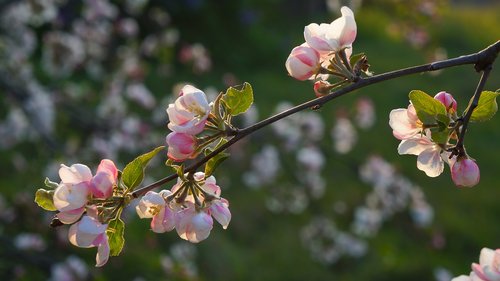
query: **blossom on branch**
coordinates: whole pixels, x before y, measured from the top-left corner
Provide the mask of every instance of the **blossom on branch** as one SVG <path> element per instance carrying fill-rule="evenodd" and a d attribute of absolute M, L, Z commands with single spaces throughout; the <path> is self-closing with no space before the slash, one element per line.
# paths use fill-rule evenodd
<path fill-rule="evenodd" d="M 73 245 L 84 248 L 98 247 L 98 251 L 96 257 L 96 266 L 100 267 L 104 265 L 107 261 L 109 257 L 110 247 L 109 248 L 108 238 L 106 234 L 107 224 L 101 224 L 95 216 L 96 214 L 93 214 L 94 216 L 84 215 L 80 221 L 72 225 L 69 230 L 68 236 L 69 240 Z"/>
<path fill-rule="evenodd" d="M 179 98 L 172 104 L 170 104 L 166 110 L 169 118 L 168 128 L 174 132 L 195 135 L 203 131 L 207 119 L 210 112 L 210 107 L 204 92 L 190 85 L 187 85 L 182 88 Z"/>
<path fill-rule="evenodd" d="M 480 253 L 479 264 L 473 263 L 471 267 L 473 271 L 468 275 L 462 275 L 454 278 L 450 281 L 495 281 L 500 280 L 500 249 L 493 250 L 488 248 L 483 248 Z"/>

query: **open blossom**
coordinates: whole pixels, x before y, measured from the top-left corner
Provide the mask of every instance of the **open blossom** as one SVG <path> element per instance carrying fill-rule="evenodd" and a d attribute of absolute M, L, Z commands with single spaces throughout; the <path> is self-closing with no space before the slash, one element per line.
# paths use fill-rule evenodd
<path fill-rule="evenodd" d="M 196 156 L 194 153 L 196 149 L 196 137 L 188 134 L 182 133 L 172 132 L 166 136 L 166 142 L 168 146 L 168 158 L 178 161 L 183 161 L 190 158 L 194 158 Z"/>
<path fill-rule="evenodd" d="M 422 123 L 419 119 L 416 113 L 414 106 L 410 104 L 407 109 L 402 108 L 391 110 L 389 118 L 390 118 L 389 123 L 390 126 L 393 130 L 393 134 L 397 139 L 402 140 L 410 138 L 422 132 Z"/>
<path fill-rule="evenodd" d="M 317 74 L 320 67 L 320 63 L 319 62 L 320 56 L 318 52 L 305 43 L 292 49 L 291 53 L 287 59 L 285 65 L 289 75 L 299 80 L 306 80 L 312 78 L 316 74 Z"/>
<path fill-rule="evenodd" d="M 73 223 L 81 217 L 85 210 L 89 196 L 97 198 L 107 198 L 112 195 L 113 187 L 116 183 L 118 171 L 114 163 L 111 160 L 103 159 L 100 164 L 94 177 L 90 170 L 86 165 L 80 164 L 75 164 L 69 167 L 63 164 L 59 170 L 59 175 L 62 181 L 55 190 L 53 198 L 54 204 L 58 211 L 57 217 L 62 223 L 69 224 Z"/>
<path fill-rule="evenodd" d="M 136 210 L 140 218 L 152 218 L 151 224 L 151 228 L 154 232 L 158 233 L 162 233 L 173 230 L 175 226 L 175 219 L 173 210 L 166 206 L 165 197 L 171 195 L 171 192 L 168 190 L 163 190 L 159 193 L 152 191 L 147 192 L 145 196 L 142 197 L 139 203 L 136 207 Z"/>
<path fill-rule="evenodd" d="M 472 264 L 472 271 L 469 276 L 465 275 L 462 275 L 451 280 L 454 281 L 495 281 L 500 280 L 500 249 L 494 250 L 487 248 L 483 248 L 480 253 L 479 264 L 475 263 Z"/>
<path fill-rule="evenodd" d="M 425 172 L 427 176 L 432 177 L 437 177 L 443 172 L 444 168 L 444 163 L 442 157 L 446 157 L 447 153 L 443 153 L 443 151 L 440 146 L 436 144 L 426 135 L 419 135 L 403 140 L 402 140 L 398 147 L 398 153 L 401 155 L 406 154 L 417 155 L 417 168 Z"/>
<path fill-rule="evenodd" d="M 453 182 L 459 187 L 470 187 L 475 186 L 479 182 L 480 178 L 480 171 L 478 166 L 475 161 L 467 158 L 456 161 L 453 165 L 451 174 Z"/>
<path fill-rule="evenodd" d="M 109 247 L 108 239 L 106 234 L 107 224 L 101 224 L 94 216 L 84 215 L 80 221 L 72 225 L 69 230 L 68 235 L 69 240 L 73 245 L 84 248 L 98 247 L 98 251 L 96 257 L 96 266 L 100 267 L 104 265 L 107 261 L 109 257 L 110 248 Z"/>
<path fill-rule="evenodd" d="M 323 23 L 319 25 L 315 23 L 310 24 L 304 28 L 304 34 L 305 40 L 308 45 L 315 49 L 319 52 L 323 54 L 332 52 L 336 52 L 344 48 L 350 48 L 356 37 L 357 32 L 357 28 L 353 12 L 347 7 L 342 7 L 341 10 L 342 16 L 329 24 Z"/>
<path fill-rule="evenodd" d="M 70 167 L 63 165 L 62 164 L 59 170 L 59 175 L 61 179 L 61 182 L 55 191 L 53 198 L 54 205 L 60 212 L 56 215 L 61 222 L 68 224 L 75 222 L 82 215 L 85 210 L 85 205 L 87 204 L 90 193 L 90 180 L 93 178 L 90 170 L 86 165 L 80 164 L 75 164 Z"/>
<path fill-rule="evenodd" d="M 166 110 L 169 118 L 168 128 L 174 132 L 195 135 L 203 131 L 207 119 L 210 112 L 210 107 L 204 92 L 190 85 L 187 85 L 182 88 L 179 98 L 172 104 L 170 104 Z"/>

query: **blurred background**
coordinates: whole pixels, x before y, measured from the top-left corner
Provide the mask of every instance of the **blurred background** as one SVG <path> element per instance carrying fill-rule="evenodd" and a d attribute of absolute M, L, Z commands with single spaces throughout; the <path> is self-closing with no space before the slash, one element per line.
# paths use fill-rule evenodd
<path fill-rule="evenodd" d="M 113 257 L 104 268 L 94 268 L 96 249 L 73 248 L 67 240 L 67 227 L 49 228 L 53 214 L 44 211 L 33 202 L 35 190 L 42 188 L 45 176 L 56 182 L 59 164 L 86 163 L 94 172 L 101 158 L 112 158 L 120 169 L 137 155 L 163 144 L 167 131 L 166 105 L 174 100 L 184 82 L 193 84 L 212 97 L 229 86 L 249 82 L 254 88 L 255 103 L 251 110 L 236 121 L 241 128 L 291 106 L 314 98 L 312 84 L 288 78 L 284 63 L 292 48 L 303 43 L 303 27 L 310 23 L 330 22 L 338 17 L 341 5 L 352 7 L 359 27 L 353 53 L 365 52 L 375 74 L 479 51 L 500 38 L 500 6 L 497 1 L 363 0 L 270 0 L 211 1 L 97 0 L 75 1 L 55 0 L 0 0 L 0 280 L 421 280 L 450 280 L 453 276 L 468 274 L 482 247 L 498 248 L 500 206 L 498 172 L 499 116 L 471 127 L 466 142 L 468 152 L 481 167 L 481 182 L 474 188 L 458 189 L 452 183 L 448 166 L 440 177 L 431 179 L 416 169 L 416 156 L 397 156 L 397 143 L 387 122 L 390 109 L 407 107 L 409 90 L 419 89 L 433 95 L 444 89 L 455 96 L 460 111 L 464 110 L 479 78 L 470 65 L 388 81 L 353 92 L 317 110 L 300 113 L 254 134 L 231 148 L 232 157 L 221 166 L 215 174 L 234 215 L 227 231 L 216 225 L 208 239 L 196 245 L 183 241 L 174 233 L 156 234 L 149 230 L 149 220 L 139 220 L 132 205 L 124 215 L 126 222 L 126 246 L 120 257 Z M 153 161 L 144 185 L 172 173 L 164 164 L 166 154 Z M 497 62 L 485 89 L 500 89 L 500 66 Z"/>

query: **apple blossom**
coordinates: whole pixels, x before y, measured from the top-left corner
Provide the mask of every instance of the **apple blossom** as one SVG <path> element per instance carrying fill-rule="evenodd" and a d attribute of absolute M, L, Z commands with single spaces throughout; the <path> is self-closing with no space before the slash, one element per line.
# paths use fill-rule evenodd
<path fill-rule="evenodd" d="M 208 237 L 213 226 L 213 221 L 212 217 L 208 213 L 201 211 L 196 211 L 193 203 L 189 202 L 185 202 L 186 208 L 178 212 L 176 218 L 177 218 L 176 227 L 177 232 L 180 237 L 181 238 L 190 242 L 195 243 L 200 242 Z"/>
<path fill-rule="evenodd" d="M 339 51 L 344 48 L 350 48 L 356 37 L 357 32 L 357 28 L 353 12 L 347 7 L 342 7 L 341 10 L 342 16 L 329 24 L 323 23 L 319 25 L 315 23 L 312 23 L 305 27 L 304 32 L 304 37 L 307 44 L 322 54 Z"/>
<path fill-rule="evenodd" d="M 72 225 L 69 230 L 68 235 L 69 240 L 73 245 L 84 248 L 98 247 L 98 251 L 96 257 L 96 266 L 100 267 L 104 265 L 107 261 L 109 257 L 110 248 L 109 247 L 108 239 L 106 234 L 107 224 L 102 224 L 94 217 L 88 215 L 84 215 L 80 221 Z"/>
<path fill-rule="evenodd" d="M 434 100 L 435 99 L 439 101 L 446 107 L 447 111 L 451 111 L 452 113 L 456 112 L 457 108 L 457 103 L 455 99 L 454 99 L 452 95 L 444 91 L 442 91 L 440 92 L 434 96 Z"/>
<path fill-rule="evenodd" d="M 194 153 L 196 149 L 196 137 L 188 134 L 182 133 L 172 132 L 167 135 L 166 140 L 168 147 L 168 158 L 178 161 L 183 161 L 189 158 L 193 158 L 196 156 Z"/>
<path fill-rule="evenodd" d="M 320 66 L 319 60 L 320 56 L 318 52 L 305 43 L 292 49 L 291 53 L 287 59 L 285 65 L 289 75 L 299 80 L 306 80 L 311 78 L 318 73 Z"/>
<path fill-rule="evenodd" d="M 180 95 L 174 103 L 169 105 L 167 109 L 169 120 L 168 128 L 175 132 L 195 135 L 203 131 L 207 119 L 210 112 L 210 107 L 208 103 L 207 98 L 204 92 L 190 85 L 185 85 L 182 89 Z"/>
<path fill-rule="evenodd" d="M 479 182 L 480 178 L 480 171 L 478 166 L 475 161 L 469 158 L 465 158 L 457 161 L 453 164 L 451 174 L 453 182 L 459 187 L 473 187 Z"/>
<path fill-rule="evenodd" d="M 162 233 L 173 230 L 175 226 L 174 212 L 166 205 L 165 198 L 173 193 L 168 190 L 163 190 L 159 193 L 152 191 L 147 192 L 141 199 L 139 203 L 136 207 L 136 211 L 140 218 L 152 218 L 151 224 L 151 228 L 154 232 L 158 233 Z"/>
<path fill-rule="evenodd" d="M 59 175 L 61 179 L 61 182 L 55 190 L 53 198 L 54 206 L 58 209 L 59 213 L 56 215 L 60 221 L 66 224 L 70 224 L 76 221 L 84 213 L 86 204 L 87 204 L 90 193 L 90 180 L 93 178 L 90 170 L 86 165 L 80 164 L 75 164 L 70 167 L 66 166 L 63 164 L 59 170 Z"/>
<path fill-rule="evenodd" d="M 422 122 L 418 118 L 414 107 L 411 103 L 407 109 L 399 108 L 400 109 L 395 109 L 390 112 L 390 116 L 389 125 L 393 130 L 393 134 L 397 139 L 402 140 L 410 138 L 422 132 Z"/>

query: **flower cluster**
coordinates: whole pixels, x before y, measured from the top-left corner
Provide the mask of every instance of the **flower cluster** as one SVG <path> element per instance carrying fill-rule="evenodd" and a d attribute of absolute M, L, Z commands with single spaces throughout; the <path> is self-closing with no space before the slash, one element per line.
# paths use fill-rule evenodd
<path fill-rule="evenodd" d="M 212 176 L 205 178 L 204 172 L 198 172 L 194 174 L 192 179 L 179 179 L 176 185 L 173 186 L 171 190 L 163 190 L 158 193 L 150 190 L 140 201 L 136 209 L 138 215 L 142 218 L 152 218 L 151 223 L 151 229 L 157 233 L 163 233 L 175 229 L 180 237 L 191 242 L 196 243 L 200 242 L 208 237 L 213 226 L 213 217 L 226 229 L 231 219 L 231 214 L 229 210 L 229 202 L 225 199 L 220 197 L 221 189 L 216 183 L 216 178 Z"/>
<path fill-rule="evenodd" d="M 311 23 L 304 28 L 304 38 L 306 42 L 292 49 L 290 54 L 286 61 L 285 65 L 289 75 L 299 80 L 308 80 L 320 78 L 314 85 L 314 90 L 317 96 L 321 96 L 326 94 L 331 90 L 348 82 L 357 80 L 362 72 L 369 74 L 367 61 L 365 56 L 356 56 L 356 59 L 351 58 L 352 52 L 352 46 L 357 34 L 357 27 L 353 12 L 347 7 L 342 7 L 341 12 L 342 16 L 330 23 L 320 23 L 322 24 Z M 341 79 L 339 82 L 332 84 L 328 83 L 329 74 Z"/>
<path fill-rule="evenodd" d="M 487 248 L 483 248 L 480 253 L 479 263 L 473 263 L 471 267 L 473 271 L 468 275 L 462 275 L 451 280 L 452 281 L 491 281 L 500 280 L 500 249 L 495 250 Z"/>
<path fill-rule="evenodd" d="M 443 91 L 435 95 L 433 100 L 438 101 L 438 103 L 433 102 L 425 93 L 418 91 L 412 91 L 409 96 L 418 103 L 418 108 L 411 102 L 407 109 L 402 108 L 391 110 L 389 124 L 393 131 L 393 135 L 401 141 L 398 147 L 398 153 L 401 155 L 406 154 L 417 155 L 417 168 L 425 172 L 428 177 L 438 177 L 443 171 L 445 162 L 449 164 L 451 170 L 453 182 L 460 187 L 471 187 L 475 185 L 479 182 L 480 176 L 479 169 L 475 161 L 468 156 L 463 148 L 456 153 L 452 153 L 453 149 L 461 149 L 455 144 L 451 142 L 458 140 L 457 132 L 460 132 L 461 122 L 457 116 L 457 103 L 451 94 Z M 422 100 L 434 107 L 436 117 L 429 119 L 428 117 L 430 109 L 422 105 Z M 425 122 L 419 118 L 426 118 Z"/>
<path fill-rule="evenodd" d="M 104 159 L 100 164 L 94 177 L 90 170 L 86 165 L 80 164 L 75 164 L 69 167 L 62 164 L 59 170 L 59 175 L 61 180 L 54 192 L 53 197 L 53 203 L 58 212 L 56 216 L 59 221 L 64 224 L 72 224 L 69 230 L 68 238 L 71 243 L 76 246 L 85 248 L 94 247 L 98 247 L 98 252 L 96 258 L 97 266 L 102 266 L 107 262 L 110 250 L 106 233 L 107 224 L 100 221 L 97 210 L 97 206 L 92 203 L 94 199 L 109 199 L 113 193 L 113 189 L 117 181 L 118 170 L 112 160 Z"/>
<path fill-rule="evenodd" d="M 204 128 L 210 112 L 210 107 L 204 92 L 190 85 L 186 85 L 182 89 L 179 96 L 173 104 L 170 104 L 166 110 L 170 121 L 168 127 L 172 132 L 166 138 L 166 142 L 168 146 L 168 157 L 176 161 L 183 161 L 187 159 L 196 157 L 197 140 L 196 135 L 202 132 Z"/>

